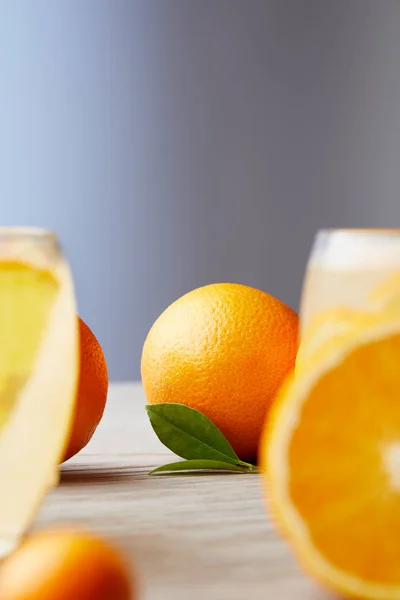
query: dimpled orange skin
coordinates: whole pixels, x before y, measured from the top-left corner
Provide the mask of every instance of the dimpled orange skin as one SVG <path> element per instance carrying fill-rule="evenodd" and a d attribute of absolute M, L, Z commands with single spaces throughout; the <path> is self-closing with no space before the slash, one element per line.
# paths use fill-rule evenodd
<path fill-rule="evenodd" d="M 72 530 L 59 530 L 34 533 L 22 543 L 21 547 L 8 557 L 0 568 L 0 600 L 133 600 L 134 587 L 127 572 L 127 566 L 117 550 L 104 541 L 92 535 Z"/>
<path fill-rule="evenodd" d="M 242 460 L 255 459 L 266 413 L 282 381 L 294 367 L 298 344 L 298 316 L 292 309 L 277 299 L 260 290 L 239 284 L 221 283 L 198 288 L 180 298 L 166 309 L 153 325 L 144 344 L 141 363 L 142 382 L 148 402 L 153 404 L 165 402 L 181 403 L 200 411 L 213 421 L 224 434 Z"/>
<path fill-rule="evenodd" d="M 63 461 L 67 460 L 79 452 L 91 439 L 102 417 L 106 403 L 108 391 L 108 374 L 106 362 L 103 351 L 98 341 L 93 333 L 83 320 L 79 318 L 80 352 L 80 371 L 75 409 L 75 413 L 68 445 Z"/>

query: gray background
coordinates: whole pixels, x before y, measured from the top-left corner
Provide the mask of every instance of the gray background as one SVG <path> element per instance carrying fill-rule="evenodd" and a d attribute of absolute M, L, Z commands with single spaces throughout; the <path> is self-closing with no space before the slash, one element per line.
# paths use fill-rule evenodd
<path fill-rule="evenodd" d="M 138 378 L 141 347 L 150 324 L 171 301 L 190 289 L 214 281 L 236 281 L 260 287 L 297 308 L 306 259 L 315 230 L 323 226 L 400 226 L 400 4 L 399 0 L 58 0 L 0 0 L 0 219 L 3 224 L 33 224 L 54 228 L 60 235 L 73 268 L 81 315 L 92 327 L 105 349 L 112 380 Z"/>

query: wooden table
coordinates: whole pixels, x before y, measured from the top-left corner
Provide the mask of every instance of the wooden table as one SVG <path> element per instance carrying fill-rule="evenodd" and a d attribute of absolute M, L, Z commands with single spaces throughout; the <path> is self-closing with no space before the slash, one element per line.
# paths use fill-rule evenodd
<path fill-rule="evenodd" d="M 151 468 L 169 462 L 173 455 L 161 445 L 151 428 L 144 410 L 145 398 L 140 384 L 113 384 L 104 417 L 93 439 L 86 449 L 63 466 L 60 485 L 48 496 L 34 527 L 63 523 L 83 525 L 112 538 L 126 553 L 140 580 L 142 589 L 141 600 L 327 600 L 328 596 L 300 574 L 286 546 L 276 535 L 266 514 L 259 475 L 228 474 L 153 476 L 146 475 Z"/>

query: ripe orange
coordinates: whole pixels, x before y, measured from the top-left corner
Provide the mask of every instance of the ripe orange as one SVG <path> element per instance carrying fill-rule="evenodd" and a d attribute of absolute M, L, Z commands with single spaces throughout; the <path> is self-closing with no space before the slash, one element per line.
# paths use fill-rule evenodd
<path fill-rule="evenodd" d="M 133 586 L 130 581 L 126 565 L 119 552 L 106 542 L 91 534 L 70 530 L 41 531 L 33 534 L 23 542 L 21 547 L 8 557 L 0 568 L 0 600 L 132 600 Z"/>
<path fill-rule="evenodd" d="M 91 439 L 102 417 L 107 399 L 108 387 L 108 375 L 106 361 L 101 346 L 91 330 L 80 318 L 79 321 L 80 345 L 80 372 L 74 418 L 68 446 L 64 456 L 64 461 L 78 453 Z"/>
<path fill-rule="evenodd" d="M 220 283 L 199 288 L 183 296 L 166 309 L 153 325 L 144 344 L 141 363 L 142 382 L 149 403 L 173 402 L 187 405 L 202 412 L 216 424 L 227 438 L 241 459 L 251 459 L 255 457 L 264 419 L 277 390 L 285 376 L 294 366 L 297 348 L 298 317 L 293 310 L 275 298 L 259 290 L 239 284 Z"/>
<path fill-rule="evenodd" d="M 306 569 L 324 584 L 342 595 L 373 600 L 400 600 L 400 406 L 399 402 L 400 374 L 400 312 L 397 308 L 397 313 L 391 312 L 359 316 L 345 337 L 326 339 L 314 352 L 313 359 L 283 386 L 277 397 L 260 446 L 260 461 L 264 466 L 268 501 L 279 525 Z"/>

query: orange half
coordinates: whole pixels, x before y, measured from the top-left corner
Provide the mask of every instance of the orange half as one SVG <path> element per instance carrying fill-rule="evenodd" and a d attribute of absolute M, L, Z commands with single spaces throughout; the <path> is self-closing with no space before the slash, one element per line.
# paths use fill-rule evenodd
<path fill-rule="evenodd" d="M 400 600 L 400 315 L 389 319 L 378 316 L 368 318 L 338 343 L 333 340 L 324 344 L 315 357 L 314 363 L 287 382 L 279 395 L 265 429 L 260 451 L 267 481 L 269 503 L 280 527 L 288 538 L 295 552 L 307 570 L 328 587 L 342 594 L 376 600 Z"/>

